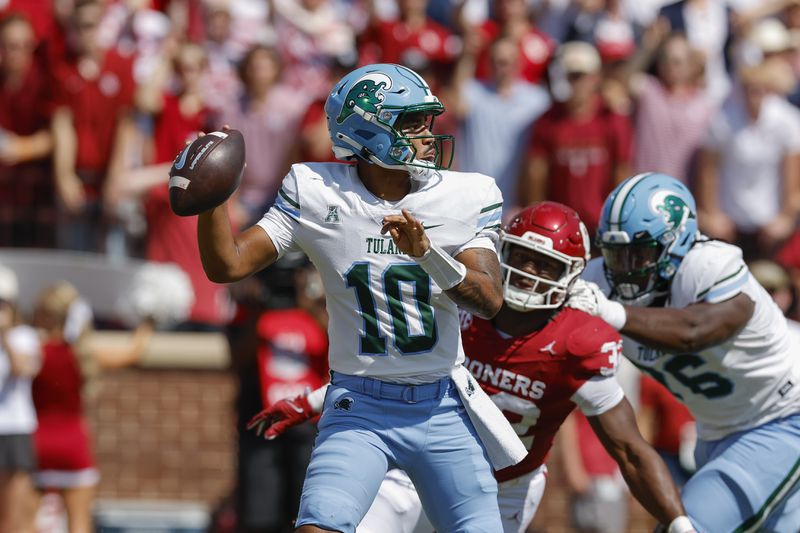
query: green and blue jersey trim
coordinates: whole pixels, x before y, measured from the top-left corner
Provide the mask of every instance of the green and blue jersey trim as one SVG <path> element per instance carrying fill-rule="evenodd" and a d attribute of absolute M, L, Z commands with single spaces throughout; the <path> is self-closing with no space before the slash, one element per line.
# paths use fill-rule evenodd
<path fill-rule="evenodd" d="M 501 227 L 502 207 L 502 202 L 492 204 L 481 209 L 476 224 L 477 233 L 483 231 L 499 229 Z"/>
<path fill-rule="evenodd" d="M 735 272 L 719 280 L 709 287 L 698 294 L 698 299 L 712 303 L 725 300 L 738 293 L 740 288 L 745 285 L 749 278 L 749 272 L 746 265 L 742 264 Z"/>
<path fill-rule="evenodd" d="M 285 192 L 283 188 L 279 188 L 279 197 L 283 198 L 287 202 L 296 209 L 299 210 L 300 206 L 299 201 L 297 201 L 293 199 Z"/>
<path fill-rule="evenodd" d="M 299 209 L 299 204 L 291 200 L 281 189 L 275 200 L 274 206 L 278 209 L 298 222 L 301 216 Z"/>

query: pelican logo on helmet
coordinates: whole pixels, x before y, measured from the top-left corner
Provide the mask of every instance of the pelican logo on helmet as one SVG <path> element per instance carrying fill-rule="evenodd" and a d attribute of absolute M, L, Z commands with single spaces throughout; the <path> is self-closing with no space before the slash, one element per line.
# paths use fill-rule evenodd
<path fill-rule="evenodd" d="M 655 213 L 661 213 L 670 230 L 676 230 L 683 226 L 689 219 L 695 218 L 694 214 L 684 200 L 671 191 L 658 191 L 651 196 L 650 203 L 651 210 Z"/>
<path fill-rule="evenodd" d="M 392 85 L 392 80 L 388 75 L 378 72 L 374 72 L 366 75 L 358 80 L 347 93 L 343 107 L 336 120 L 337 124 L 342 124 L 347 118 L 356 112 L 355 108 L 359 108 L 364 112 L 372 114 L 376 114 L 378 110 L 378 106 L 383 102 L 384 98 L 383 91 L 390 89 Z"/>

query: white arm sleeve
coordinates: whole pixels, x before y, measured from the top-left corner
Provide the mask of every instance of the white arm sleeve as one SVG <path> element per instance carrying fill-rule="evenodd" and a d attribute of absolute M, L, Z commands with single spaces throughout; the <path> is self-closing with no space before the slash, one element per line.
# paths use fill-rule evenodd
<path fill-rule="evenodd" d="M 594 376 L 583 384 L 573 395 L 571 399 L 581 410 L 585 416 L 597 416 L 609 410 L 617 405 L 624 397 L 624 393 L 622 389 L 614 376 Z"/>

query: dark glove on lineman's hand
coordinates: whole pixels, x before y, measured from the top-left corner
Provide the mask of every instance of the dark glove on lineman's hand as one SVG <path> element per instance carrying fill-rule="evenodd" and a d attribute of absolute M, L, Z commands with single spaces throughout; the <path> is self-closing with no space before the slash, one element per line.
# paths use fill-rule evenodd
<path fill-rule="evenodd" d="M 305 395 L 300 395 L 293 398 L 280 400 L 254 416 L 247 424 L 247 430 L 255 429 L 257 435 L 263 434 L 265 439 L 272 440 L 290 428 L 311 419 L 316 415 L 313 411 Z"/>

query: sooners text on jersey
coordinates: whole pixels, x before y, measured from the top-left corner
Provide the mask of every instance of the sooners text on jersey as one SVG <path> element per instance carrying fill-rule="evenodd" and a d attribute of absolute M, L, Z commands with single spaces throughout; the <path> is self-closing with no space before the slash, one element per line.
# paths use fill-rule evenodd
<path fill-rule="evenodd" d="M 521 337 L 507 338 L 501 335 L 491 322 L 472 316 L 462 320 L 462 337 L 466 358 L 465 365 L 512 424 L 529 451 L 525 459 L 516 465 L 497 472 L 498 482 L 515 478 L 538 468 L 544 461 L 559 427 L 575 406 L 571 398 L 584 383 L 594 376 L 614 375 L 621 348 L 621 340 L 617 332 L 601 320 L 571 308 L 564 308 L 540 330 Z"/>

